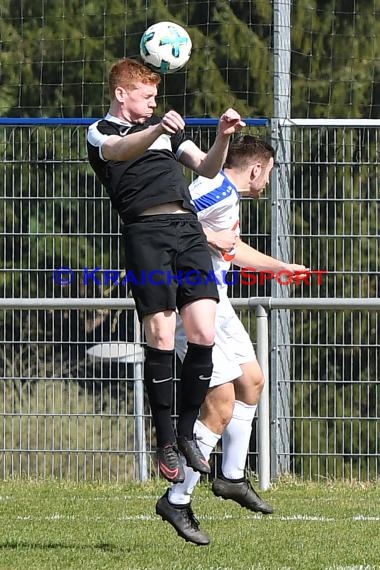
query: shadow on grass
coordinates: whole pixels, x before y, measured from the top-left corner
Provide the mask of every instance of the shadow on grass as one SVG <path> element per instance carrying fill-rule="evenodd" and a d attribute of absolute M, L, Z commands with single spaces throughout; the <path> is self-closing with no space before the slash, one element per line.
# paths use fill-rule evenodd
<path fill-rule="evenodd" d="M 15 541 L 7 541 L 0 544 L 0 550 L 4 550 L 9 549 L 13 550 L 24 549 L 39 549 L 43 550 L 56 549 L 63 549 L 82 550 L 95 549 L 108 552 L 112 551 L 127 552 L 131 550 L 129 548 L 121 547 L 109 543 L 89 544 L 79 544 L 56 543 L 52 542 L 42 543 Z"/>

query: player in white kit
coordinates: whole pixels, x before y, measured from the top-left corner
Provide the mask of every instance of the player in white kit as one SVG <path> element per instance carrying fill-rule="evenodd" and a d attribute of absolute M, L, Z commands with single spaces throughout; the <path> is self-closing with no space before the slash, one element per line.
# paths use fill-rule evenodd
<path fill-rule="evenodd" d="M 269 177 L 274 165 L 275 150 L 261 138 L 245 135 L 231 143 L 223 170 L 212 180 L 199 176 L 190 187 L 191 196 L 210 247 L 214 273 L 217 283 L 220 301 L 217 306 L 215 326 L 216 333 L 213 351 L 213 370 L 209 390 L 194 428 L 194 434 L 205 458 L 209 460 L 209 456 L 222 437 L 222 457 L 221 474 L 213 481 L 212 488 L 215 495 L 235 501 L 250 510 L 267 514 L 274 512 L 272 507 L 259 497 L 244 474 L 252 427 L 252 423 L 264 384 L 264 377 L 256 358 L 250 337 L 234 310 L 227 295 L 228 285 L 226 276 L 232 263 L 240 267 L 254 268 L 258 271 L 285 271 L 292 275 L 307 273 L 308 269 L 302 265 L 285 263 L 258 251 L 241 241 L 239 226 L 240 196 L 245 195 L 258 198 L 269 182 Z M 191 508 L 191 496 L 200 474 L 185 466 L 185 482 L 173 485 L 157 503 L 156 512 L 170 523 L 185 540 L 202 545 L 208 544 L 211 540 L 200 528 Z M 176 336 L 176 351 L 182 361 L 186 353 L 187 340 L 180 317 L 178 317 Z"/>

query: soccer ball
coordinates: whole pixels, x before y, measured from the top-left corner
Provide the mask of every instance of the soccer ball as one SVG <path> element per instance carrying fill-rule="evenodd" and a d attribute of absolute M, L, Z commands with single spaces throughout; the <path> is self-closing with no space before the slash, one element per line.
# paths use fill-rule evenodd
<path fill-rule="evenodd" d="M 140 53 L 143 61 L 156 71 L 162 74 L 173 73 L 184 67 L 190 58 L 192 43 L 190 38 L 186 30 L 177 24 L 169 22 L 159 22 L 149 27 L 144 33 L 140 42 Z"/>

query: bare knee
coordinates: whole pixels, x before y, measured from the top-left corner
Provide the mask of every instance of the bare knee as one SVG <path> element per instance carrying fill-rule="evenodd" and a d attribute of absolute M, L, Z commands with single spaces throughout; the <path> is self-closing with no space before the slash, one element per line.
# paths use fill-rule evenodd
<path fill-rule="evenodd" d="M 257 405 L 265 383 L 265 378 L 261 369 L 257 361 L 247 363 L 240 365 L 243 372 L 241 377 L 235 381 L 235 391 L 236 399 L 243 402 L 248 405 Z"/>
<path fill-rule="evenodd" d="M 157 331 L 157 334 L 151 335 L 146 335 L 147 339 L 148 346 L 162 350 L 173 350 L 174 346 L 173 335 L 164 335 L 161 331 Z"/>
<path fill-rule="evenodd" d="M 210 346 L 214 344 L 215 330 L 215 318 L 216 304 L 215 300 L 209 299 L 202 299 L 186 305 L 181 309 L 181 316 L 188 341 L 198 345 Z"/>
<path fill-rule="evenodd" d="M 253 380 L 253 384 L 255 388 L 255 389 L 260 395 L 264 387 L 265 381 L 265 379 L 263 374 L 260 370 L 260 373 L 256 374 Z"/>
<path fill-rule="evenodd" d="M 214 330 L 210 331 L 195 331 L 188 340 L 193 343 L 196 344 L 204 346 L 212 346 L 214 343 Z"/>
<path fill-rule="evenodd" d="M 205 319 L 203 324 L 193 322 L 189 328 L 188 322 L 184 323 L 185 327 L 186 335 L 189 342 L 200 345 L 207 346 L 211 346 L 214 344 L 215 332 L 214 321 L 209 322 Z"/>
<path fill-rule="evenodd" d="M 172 350 L 174 347 L 175 327 L 176 319 L 174 311 L 163 311 L 163 312 L 146 316 L 144 319 L 144 326 L 147 343 L 151 347 L 163 350 Z"/>

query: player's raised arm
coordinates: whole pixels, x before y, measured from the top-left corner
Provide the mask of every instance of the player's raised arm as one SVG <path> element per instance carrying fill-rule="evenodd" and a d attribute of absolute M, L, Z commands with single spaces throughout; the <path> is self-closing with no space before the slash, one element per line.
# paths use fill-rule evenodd
<path fill-rule="evenodd" d="M 223 166 L 227 153 L 231 135 L 240 131 L 245 125 L 239 113 L 233 109 L 229 109 L 220 117 L 218 131 L 214 143 L 206 154 L 194 145 L 187 147 L 181 155 L 180 160 L 184 164 L 200 175 L 210 178 L 216 176 Z"/>
<path fill-rule="evenodd" d="M 184 130 L 185 123 L 182 117 L 176 112 L 172 110 L 163 116 L 160 122 L 143 130 L 128 135 L 128 137 L 112 136 L 107 137 L 102 146 L 102 152 L 104 159 L 117 161 L 132 160 L 142 155 L 154 142 L 158 137 L 164 134 L 173 134 L 180 130 Z"/>

